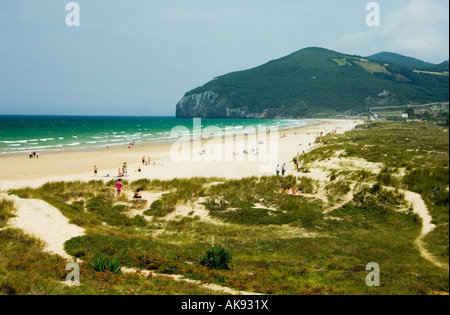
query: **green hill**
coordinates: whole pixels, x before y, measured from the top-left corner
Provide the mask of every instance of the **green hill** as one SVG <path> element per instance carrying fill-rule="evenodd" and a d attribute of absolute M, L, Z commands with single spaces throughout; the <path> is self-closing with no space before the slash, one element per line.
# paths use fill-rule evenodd
<path fill-rule="evenodd" d="M 414 58 L 405 56 L 398 54 L 387 52 L 383 52 L 367 57 L 367 59 L 384 63 L 393 64 L 409 68 L 413 70 L 417 70 L 439 72 L 449 72 L 449 61 L 446 61 L 440 64 L 435 64 L 427 62 Z"/>
<path fill-rule="evenodd" d="M 420 60 L 415 58 L 409 57 L 394 53 L 388 52 L 382 52 L 377 54 L 367 57 L 367 59 L 384 63 L 394 64 L 412 69 L 418 69 L 422 70 L 426 69 L 430 69 L 437 66 L 437 65 Z"/>
<path fill-rule="evenodd" d="M 411 103 L 422 103 L 448 100 L 449 88 L 449 75 L 435 75 L 428 73 L 417 73 L 411 69 L 393 64 L 389 65 L 357 56 L 347 55 L 321 48 L 307 48 L 280 59 L 269 62 L 253 69 L 223 75 L 187 93 L 177 105 L 177 117 L 230 118 L 291 118 L 328 116 L 346 112 L 359 113 L 365 110 L 367 106 L 397 105 Z"/>
<path fill-rule="evenodd" d="M 433 67 L 434 70 L 440 72 L 445 72 L 445 71 L 449 72 L 449 61 L 446 61 L 442 63 Z"/>

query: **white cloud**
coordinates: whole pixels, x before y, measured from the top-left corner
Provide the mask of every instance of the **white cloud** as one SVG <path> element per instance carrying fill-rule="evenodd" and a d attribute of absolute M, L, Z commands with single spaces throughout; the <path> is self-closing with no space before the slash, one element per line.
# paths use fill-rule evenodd
<path fill-rule="evenodd" d="M 368 27 L 366 31 L 351 34 L 347 34 L 341 37 L 341 42 L 350 45 L 364 45 L 367 49 L 372 48 L 374 53 L 378 50 L 390 51 L 407 55 L 428 61 L 435 62 L 441 62 L 448 58 L 449 50 L 449 19 L 448 2 L 440 0 L 411 0 L 409 3 L 401 8 L 389 13 L 383 18 L 383 7 L 381 7 L 382 21 L 380 27 Z"/>

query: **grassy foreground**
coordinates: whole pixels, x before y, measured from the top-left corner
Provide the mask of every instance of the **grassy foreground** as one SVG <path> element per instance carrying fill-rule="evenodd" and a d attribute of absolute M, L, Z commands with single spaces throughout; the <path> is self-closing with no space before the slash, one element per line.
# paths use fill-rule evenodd
<path fill-rule="evenodd" d="M 320 163 L 338 155 L 343 159 L 359 158 L 387 166 L 378 172 L 343 167 L 329 170 L 329 180 L 321 182 L 304 173 L 283 177 L 246 178 L 241 180 L 225 180 L 217 178 L 176 179 L 171 181 L 145 180 L 124 183 L 126 191 L 132 192 L 139 188 L 145 192 L 160 193 L 160 197 L 152 202 L 134 201 L 124 197 L 118 200 L 111 193 L 113 182 L 92 181 L 88 183 L 49 183 L 37 189 L 26 188 L 8 192 L 23 198 L 39 198 L 58 208 L 71 222 L 86 229 L 87 235 L 69 240 L 64 246 L 68 253 L 81 261 L 81 286 L 77 288 L 64 286 L 66 261 L 43 252 L 41 242 L 13 229 L 0 230 L 0 294 L 218 294 L 201 286 L 160 277 L 150 277 L 96 270 L 95 261 L 113 261 L 124 267 L 150 270 L 163 274 L 175 274 L 206 283 L 213 283 L 239 290 L 270 294 L 381 294 L 440 294 L 449 292 L 448 271 L 435 266 L 421 256 L 414 243 L 421 231 L 421 219 L 412 213 L 400 189 L 415 191 L 423 196 L 437 227 L 425 240 L 426 247 L 437 259 L 448 264 L 448 197 L 448 130 L 427 123 L 375 123 L 344 135 L 321 137 L 319 148 L 302 157 L 302 170 L 314 169 Z M 212 269 L 199 263 L 212 245 L 221 245 L 233 255 L 228 271 Z M 379 263 L 381 270 L 381 287 L 368 287 L 366 265 L 372 262 Z M 13 213 L 13 205 L 0 199 L 0 227 L 4 226 Z M 286 195 L 282 192 L 288 186 L 296 186 L 306 194 L 300 197 Z M 351 190 L 353 194 L 350 200 L 343 199 Z M 328 212 L 336 203 L 341 206 Z"/>

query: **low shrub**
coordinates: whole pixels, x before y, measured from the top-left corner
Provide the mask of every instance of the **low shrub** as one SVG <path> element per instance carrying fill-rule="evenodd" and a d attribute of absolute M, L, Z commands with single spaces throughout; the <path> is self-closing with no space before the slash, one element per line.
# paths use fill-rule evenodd
<path fill-rule="evenodd" d="M 200 264 L 207 267 L 211 269 L 222 270 L 230 270 L 230 264 L 233 256 L 229 251 L 222 246 L 215 245 L 212 249 L 207 251 L 205 256 L 201 259 Z"/>
<path fill-rule="evenodd" d="M 95 271 L 100 272 L 108 271 L 114 274 L 120 274 L 121 272 L 121 265 L 117 260 L 113 259 L 108 259 L 100 257 L 99 257 L 93 261 L 91 265 L 92 265 L 92 267 Z"/>

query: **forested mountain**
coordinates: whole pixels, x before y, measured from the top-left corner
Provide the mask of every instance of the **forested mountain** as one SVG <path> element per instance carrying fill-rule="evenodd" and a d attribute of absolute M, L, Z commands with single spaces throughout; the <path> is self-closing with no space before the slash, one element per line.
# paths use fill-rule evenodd
<path fill-rule="evenodd" d="M 361 113 L 369 106 L 381 106 L 447 101 L 449 96 L 449 75 L 438 75 L 415 71 L 409 67 L 372 60 L 364 57 L 347 55 L 321 48 L 312 47 L 301 50 L 283 58 L 269 62 L 253 69 L 223 75 L 187 93 L 177 105 L 177 117 L 228 118 L 294 118 L 327 116 L 344 113 Z"/>

